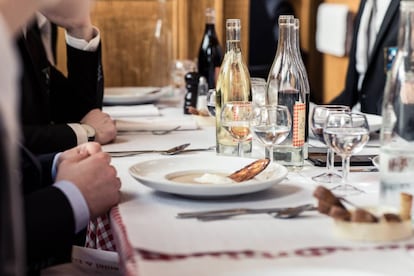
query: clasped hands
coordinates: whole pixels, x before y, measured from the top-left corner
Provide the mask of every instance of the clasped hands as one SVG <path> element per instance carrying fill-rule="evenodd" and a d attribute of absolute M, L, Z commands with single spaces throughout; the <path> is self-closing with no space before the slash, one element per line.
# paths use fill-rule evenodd
<path fill-rule="evenodd" d="M 106 213 L 112 207 L 119 203 L 120 199 L 120 192 L 121 184 L 120 180 L 117 176 L 117 170 L 110 164 L 111 158 L 108 153 L 103 152 L 100 145 L 94 142 L 90 142 L 78 146 L 69 150 L 62 152 L 57 162 L 57 172 L 56 181 L 60 181 L 64 180 L 72 182 L 80 191 L 86 200 L 90 213 L 91 220 Z"/>

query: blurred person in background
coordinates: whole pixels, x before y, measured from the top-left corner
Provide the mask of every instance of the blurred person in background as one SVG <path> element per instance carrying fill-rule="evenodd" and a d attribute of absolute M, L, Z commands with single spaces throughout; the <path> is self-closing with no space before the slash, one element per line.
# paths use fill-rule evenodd
<path fill-rule="evenodd" d="M 382 101 L 386 78 L 384 55 L 384 48 L 397 46 L 397 41 L 399 22 L 399 0 L 362 0 L 355 21 L 354 34 L 349 59 L 349 63 L 346 78 L 345 88 L 340 95 L 333 100 L 330 104 L 343 104 L 355 109 L 360 109 L 361 112 L 373 114 L 381 114 Z"/>
<path fill-rule="evenodd" d="M 43 153 L 61 151 L 89 141 L 95 141 L 101 144 L 109 143 L 116 138 L 116 129 L 115 122 L 106 114 L 101 111 L 103 96 L 103 73 L 101 59 L 101 44 L 99 30 L 91 24 L 91 0 L 61 0 L 57 5 L 39 10 L 23 30 L 17 41 L 20 55 L 23 62 L 23 73 L 21 82 L 22 92 L 20 109 L 23 128 L 24 144 L 35 153 Z M 67 47 L 67 77 L 55 67 L 56 62 L 57 30 L 58 25 L 65 30 Z"/>
<path fill-rule="evenodd" d="M 258 77 L 267 79 L 271 67 L 275 56 L 278 42 L 279 30 L 278 19 L 280 15 L 294 15 L 293 7 L 288 0 L 255 0 L 250 2 L 250 27 L 249 36 L 250 40 L 249 51 L 249 69 L 251 77 Z"/>
<path fill-rule="evenodd" d="M 102 151 L 98 143 L 87 143 L 57 155 L 53 154 L 35 157 L 26 149 L 21 147 L 23 167 L 19 167 L 19 144 L 20 132 L 17 118 L 19 66 L 16 50 L 13 41 L 22 26 L 38 7 L 39 3 L 56 1 L 12 0 L 1 0 L 0 8 L 0 61 L 0 113 L 0 191 L 0 275 L 37 275 L 41 268 L 57 263 L 70 261 L 72 244 L 77 235 L 87 224 L 89 220 L 105 213 L 119 202 L 120 179 L 116 177 L 116 171 L 110 164 L 110 156 Z"/>

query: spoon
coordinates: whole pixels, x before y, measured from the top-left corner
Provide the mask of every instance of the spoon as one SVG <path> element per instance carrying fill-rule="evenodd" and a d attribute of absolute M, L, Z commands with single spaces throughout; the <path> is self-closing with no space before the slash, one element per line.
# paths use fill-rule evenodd
<path fill-rule="evenodd" d="M 109 153 L 111 157 L 124 157 L 131 156 L 139 154 L 152 153 L 159 153 L 167 155 L 172 155 L 182 151 L 190 145 L 190 143 L 186 143 L 166 150 L 144 150 L 130 151 L 126 151 L 120 152 L 122 151 L 115 152 L 117 151 L 111 152 L 112 151 L 107 152 Z"/>

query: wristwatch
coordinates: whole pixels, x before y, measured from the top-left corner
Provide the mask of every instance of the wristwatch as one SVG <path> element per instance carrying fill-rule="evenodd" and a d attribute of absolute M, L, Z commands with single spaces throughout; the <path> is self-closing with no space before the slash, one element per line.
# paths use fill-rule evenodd
<path fill-rule="evenodd" d="M 94 141 L 95 139 L 96 132 L 94 128 L 91 126 L 87 124 L 81 124 L 81 125 L 84 129 L 86 132 L 88 140 L 88 142 Z"/>

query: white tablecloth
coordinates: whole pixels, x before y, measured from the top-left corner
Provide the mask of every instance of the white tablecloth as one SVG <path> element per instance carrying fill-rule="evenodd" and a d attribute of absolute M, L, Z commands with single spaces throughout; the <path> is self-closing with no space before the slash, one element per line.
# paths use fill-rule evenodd
<path fill-rule="evenodd" d="M 157 192 L 139 183 L 129 175 L 128 168 L 137 162 L 162 157 L 156 154 L 147 154 L 113 159 L 112 163 L 117 169 L 122 182 L 122 203 L 118 206 L 130 245 L 135 249 L 135 270 L 137 275 L 262 275 L 266 275 L 267 269 L 273 270 L 275 275 L 284 269 L 306 268 L 317 273 L 307 275 L 324 275 L 322 269 L 333 275 L 412 275 L 414 270 L 414 251 L 410 250 L 414 245 L 413 239 L 400 242 L 382 243 L 370 243 L 354 242 L 338 239 L 332 233 L 332 219 L 316 212 L 309 212 L 298 218 L 285 220 L 272 218 L 268 215 L 253 215 L 236 217 L 231 220 L 203 222 L 193 219 L 183 220 L 175 217 L 178 212 L 237 207 L 269 207 L 288 206 L 316 202 L 311 193 L 318 184 L 312 181 L 310 177 L 324 170 L 308 164 L 299 173 L 289 173 L 287 179 L 265 191 L 229 198 L 203 200 L 183 197 Z M 132 144 L 136 143 L 151 148 L 165 148 L 186 142 L 191 142 L 191 147 L 208 147 L 215 144 L 215 127 L 206 127 L 202 129 L 188 132 L 177 131 L 165 136 L 159 136 L 136 134 L 122 137 Z M 350 173 L 350 181 L 366 193 L 348 198 L 360 206 L 378 204 L 379 173 Z M 263 151 L 255 146 L 254 156 L 259 158 Z M 201 158 L 206 155 L 212 155 L 216 152 L 194 153 Z"/>

